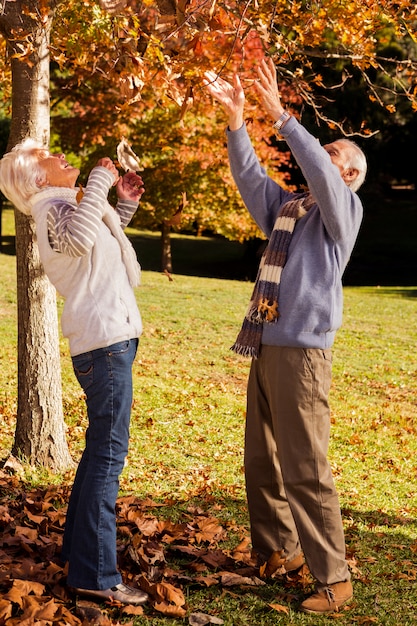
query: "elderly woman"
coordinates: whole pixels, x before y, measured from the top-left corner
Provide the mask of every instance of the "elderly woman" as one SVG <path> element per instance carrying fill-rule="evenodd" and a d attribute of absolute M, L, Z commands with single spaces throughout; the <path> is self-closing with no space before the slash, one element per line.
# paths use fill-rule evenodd
<path fill-rule="evenodd" d="M 144 604 L 149 596 L 142 591 L 124 585 L 117 567 L 115 505 L 119 487 L 119 478 L 127 454 L 132 395 L 132 367 L 142 329 L 142 324 L 133 289 L 139 282 L 140 270 L 134 251 L 123 230 L 130 220 L 144 191 L 142 178 L 132 171 L 121 177 L 110 158 L 102 158 L 91 172 L 83 193 L 74 188 L 80 171 L 68 163 L 63 154 L 53 154 L 42 148 L 34 140 L 26 139 L 0 160 L 0 190 L 21 211 L 35 220 L 40 257 L 47 275 L 65 301 L 61 322 L 63 333 L 68 339 L 75 374 L 85 394 L 88 414 L 85 449 L 78 467 L 68 508 L 62 551 L 63 560 L 68 563 L 68 584 L 79 594 L 102 600 L 112 598 L 122 603 Z M 107 197 L 112 185 L 116 187 L 118 202 L 115 210 L 108 202 Z"/>

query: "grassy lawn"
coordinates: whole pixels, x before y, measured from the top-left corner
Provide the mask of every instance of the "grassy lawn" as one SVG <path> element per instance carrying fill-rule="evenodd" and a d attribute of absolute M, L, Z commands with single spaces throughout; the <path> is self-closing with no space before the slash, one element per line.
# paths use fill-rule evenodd
<path fill-rule="evenodd" d="M 142 616 L 118 617 L 120 623 L 175 626 L 186 623 L 192 611 L 218 616 L 227 626 L 328 625 L 379 624 L 393 626 L 409 626 L 417 624 L 417 382 L 417 287 L 346 287 L 344 325 L 336 337 L 331 401 L 333 422 L 330 457 L 342 506 L 348 554 L 356 594 L 348 610 L 324 618 L 297 613 L 297 603 L 306 590 L 299 580 L 276 580 L 258 587 L 197 584 L 185 556 L 167 548 L 168 566 L 188 572 L 189 579 L 180 581 L 187 603 L 186 619 L 164 617 L 148 607 Z M 246 381 L 250 362 L 229 351 L 239 327 L 253 284 L 243 281 L 175 274 L 172 281 L 157 271 L 144 270 L 137 297 L 144 321 L 144 332 L 134 367 L 135 397 L 132 418 L 130 453 L 121 481 L 122 495 L 153 500 L 146 510 L 149 518 L 186 523 L 199 512 L 217 519 L 226 532 L 209 549 L 233 550 L 249 532 L 242 471 Z M 0 460 L 6 457 L 13 441 L 16 407 L 16 309 L 14 255 L 0 253 Z M 61 340 L 63 388 L 69 447 L 75 460 L 80 455 L 86 423 L 81 392 L 72 374 L 66 339 Z M 70 484 L 72 473 L 57 476 L 27 468 L 27 485 Z M 225 248 L 222 263 L 236 263 L 238 251 Z M 134 233 L 140 259 L 140 241 L 152 241 L 152 234 Z"/>

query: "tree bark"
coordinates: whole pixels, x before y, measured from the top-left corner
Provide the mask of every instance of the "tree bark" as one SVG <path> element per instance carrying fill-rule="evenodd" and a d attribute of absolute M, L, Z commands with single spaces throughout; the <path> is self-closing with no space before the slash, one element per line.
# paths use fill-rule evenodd
<path fill-rule="evenodd" d="M 172 274 L 172 260 L 171 243 L 171 239 L 170 235 L 171 227 L 167 222 L 167 220 L 163 220 L 161 228 L 161 248 L 162 252 L 161 265 L 162 272 L 166 271 Z"/>
<path fill-rule="evenodd" d="M 36 242 L 33 220 L 15 211 L 16 233 L 18 336 L 18 401 L 16 431 L 12 453 L 33 465 L 40 465 L 56 470 L 67 469 L 72 463 L 66 440 L 63 416 L 58 321 L 55 290 L 47 278 L 42 267 Z M 50 115 L 49 96 L 49 34 L 52 21 L 52 11 L 45 15 L 44 4 L 30 3 L 31 15 L 24 11 L 24 1 L 7 2 L 0 18 L 0 27 L 7 40 L 12 59 L 12 118 L 8 149 L 28 136 L 35 138 L 47 147 L 49 143 Z M 27 33 L 33 46 L 22 60 L 17 57 L 28 44 Z M 35 12 L 43 19 L 34 18 Z"/>

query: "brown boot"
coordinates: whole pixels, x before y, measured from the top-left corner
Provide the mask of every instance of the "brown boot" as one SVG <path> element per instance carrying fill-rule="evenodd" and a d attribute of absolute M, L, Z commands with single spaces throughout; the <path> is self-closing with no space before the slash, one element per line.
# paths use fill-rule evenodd
<path fill-rule="evenodd" d="M 332 584 L 317 592 L 302 602 L 300 609 L 304 612 L 314 614 L 321 614 L 334 612 L 338 612 L 340 607 L 353 597 L 353 589 L 350 581 L 345 581 Z"/>

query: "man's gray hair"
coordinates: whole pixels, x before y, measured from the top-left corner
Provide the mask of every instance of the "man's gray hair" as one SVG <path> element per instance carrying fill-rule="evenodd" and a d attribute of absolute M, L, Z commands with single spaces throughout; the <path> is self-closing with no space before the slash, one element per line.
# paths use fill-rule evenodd
<path fill-rule="evenodd" d="M 347 144 L 351 149 L 349 152 L 350 155 L 348 163 L 346 163 L 346 167 L 355 169 L 358 171 L 358 175 L 356 178 L 349 186 L 351 190 L 356 192 L 361 186 L 365 179 L 367 171 L 367 161 L 364 153 L 360 147 L 353 141 L 346 138 L 342 138 L 337 141 Z"/>

